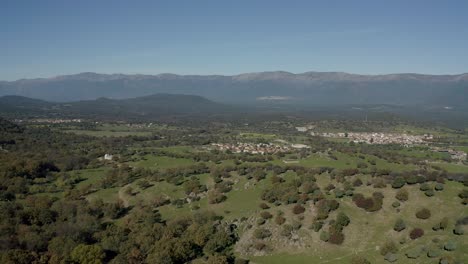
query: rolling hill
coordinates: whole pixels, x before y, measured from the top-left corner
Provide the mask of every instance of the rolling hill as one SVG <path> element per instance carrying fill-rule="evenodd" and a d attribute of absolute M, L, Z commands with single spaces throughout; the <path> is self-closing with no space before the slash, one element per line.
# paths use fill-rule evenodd
<path fill-rule="evenodd" d="M 87 117 L 98 116 L 104 118 L 120 118 L 124 117 L 129 118 L 140 118 L 176 115 L 189 115 L 215 113 L 219 111 L 225 112 L 233 109 L 229 106 L 216 103 L 200 96 L 188 95 L 162 94 L 154 94 L 154 95 L 125 99 L 117 99 L 99 98 L 95 100 L 87 100 L 63 103 L 51 102 L 19 96 L 6 96 L 0 97 L 0 112 L 7 114 L 46 116 L 51 117 L 55 116 L 78 117 Z"/>

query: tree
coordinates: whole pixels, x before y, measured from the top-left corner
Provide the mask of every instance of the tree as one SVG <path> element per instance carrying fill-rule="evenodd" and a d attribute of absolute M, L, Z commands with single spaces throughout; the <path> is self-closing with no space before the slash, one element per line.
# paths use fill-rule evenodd
<path fill-rule="evenodd" d="M 80 264 L 101 264 L 105 256 L 104 252 L 100 246 L 95 244 L 94 245 L 90 245 L 80 244 L 81 245 L 76 246 L 71 253 L 71 259 L 75 262 L 79 263 Z"/>
<path fill-rule="evenodd" d="M 405 229 L 406 227 L 406 225 L 403 219 L 397 219 L 396 223 L 395 221 L 394 230 L 398 232 L 399 232 Z"/>

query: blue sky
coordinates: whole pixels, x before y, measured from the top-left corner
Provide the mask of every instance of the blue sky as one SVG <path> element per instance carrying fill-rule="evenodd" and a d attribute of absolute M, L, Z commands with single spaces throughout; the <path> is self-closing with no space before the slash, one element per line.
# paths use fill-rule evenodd
<path fill-rule="evenodd" d="M 182 74 L 234 74 L 257 71 L 283 70 L 297 73 L 308 71 L 342 71 L 354 73 L 371 74 L 410 72 L 437 74 L 453 74 L 468 72 L 468 1 L 397 0 L 387 1 L 374 0 L 364 1 L 310 1 L 239 1 L 192 1 L 94 1 L 2 0 L 0 4 L 0 80 L 12 80 L 23 78 L 45 77 L 89 71 L 104 73 L 132 73 L 155 74 L 168 72 Z"/>

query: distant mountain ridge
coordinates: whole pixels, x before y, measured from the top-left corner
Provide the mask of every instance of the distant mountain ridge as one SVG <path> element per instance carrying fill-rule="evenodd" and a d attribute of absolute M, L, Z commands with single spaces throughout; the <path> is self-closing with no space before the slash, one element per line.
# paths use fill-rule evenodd
<path fill-rule="evenodd" d="M 65 75 L 51 78 L 25 79 L 9 82 L 0 82 L 0 95 L 16 95 L 58 102 L 96 99 L 102 97 L 117 99 L 129 98 L 149 95 L 157 93 L 174 94 L 190 94 L 205 97 L 211 100 L 222 102 L 243 103 L 256 103 L 258 98 L 277 97 L 290 98 L 292 103 L 308 105 L 319 104 L 379 104 L 414 105 L 464 106 L 468 100 L 468 74 L 450 75 L 429 75 L 409 73 L 380 75 L 363 75 L 340 72 L 307 72 L 298 74 L 282 71 L 249 73 L 230 76 L 218 75 L 185 75 L 167 74 L 151 75 L 101 74 L 88 72 L 71 75 Z"/>

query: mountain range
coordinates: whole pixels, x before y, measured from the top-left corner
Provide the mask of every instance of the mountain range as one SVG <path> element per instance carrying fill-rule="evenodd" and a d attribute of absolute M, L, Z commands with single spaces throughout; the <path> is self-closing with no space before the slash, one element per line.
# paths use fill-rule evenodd
<path fill-rule="evenodd" d="M 187 94 L 201 96 L 214 101 L 226 103 L 266 103 L 277 102 L 299 105 L 329 105 L 364 104 L 423 105 L 450 107 L 464 107 L 468 99 L 468 74 L 452 75 L 432 75 L 414 74 L 362 75 L 337 72 L 308 72 L 297 74 L 281 71 L 269 72 L 249 73 L 231 76 L 215 75 L 182 75 L 170 74 L 148 75 L 100 74 L 91 72 L 47 78 L 27 79 L 0 82 L 0 95 L 15 95 L 57 102 L 62 102 L 84 100 L 92 100 L 103 97 L 114 99 L 132 98 L 160 93 L 169 94 Z"/>

